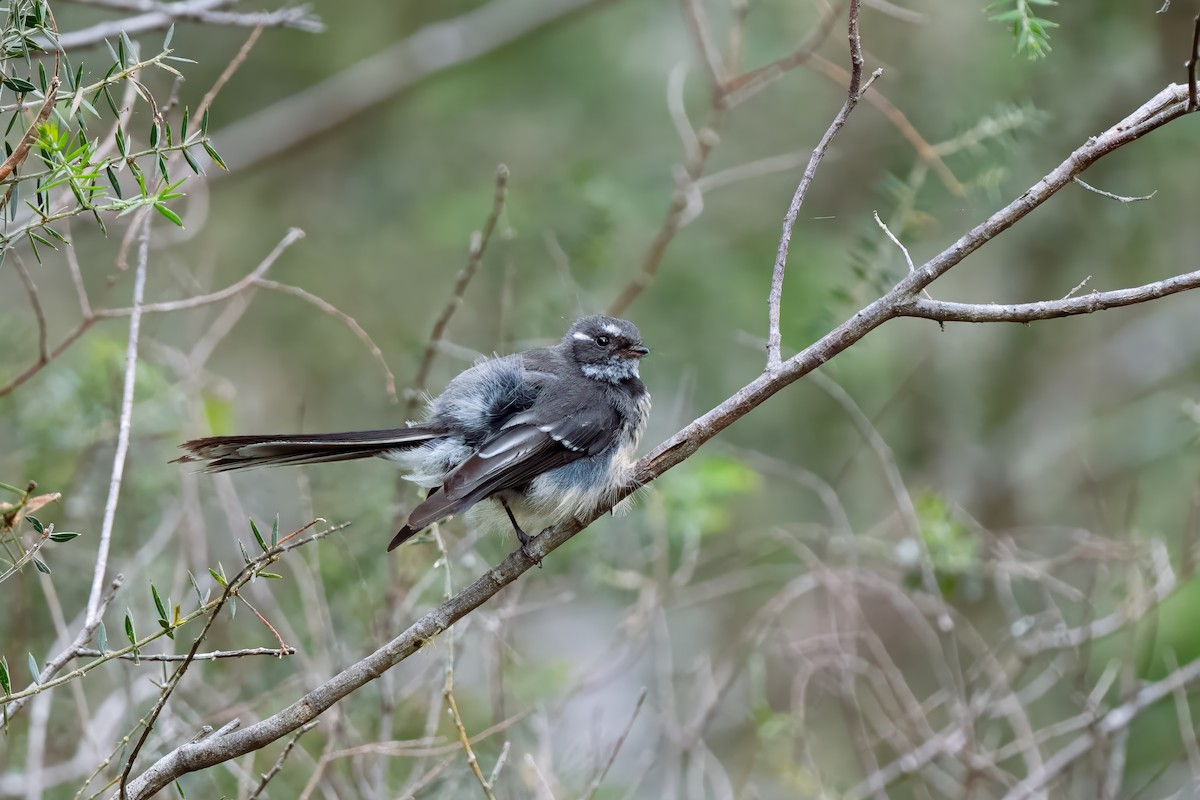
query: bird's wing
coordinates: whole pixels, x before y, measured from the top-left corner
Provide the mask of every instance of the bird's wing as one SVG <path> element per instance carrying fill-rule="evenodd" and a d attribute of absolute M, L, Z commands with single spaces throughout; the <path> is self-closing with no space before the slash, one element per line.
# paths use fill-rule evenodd
<path fill-rule="evenodd" d="M 503 429 L 486 442 L 448 477 L 441 490 L 427 498 L 410 515 L 406 529 L 415 532 L 450 514 L 460 513 L 481 500 L 503 490 L 523 487 L 539 475 L 587 456 L 601 452 L 615 443 L 619 421 L 613 408 L 607 403 L 585 405 L 574 413 L 558 416 L 553 407 L 528 411 L 514 416 Z"/>

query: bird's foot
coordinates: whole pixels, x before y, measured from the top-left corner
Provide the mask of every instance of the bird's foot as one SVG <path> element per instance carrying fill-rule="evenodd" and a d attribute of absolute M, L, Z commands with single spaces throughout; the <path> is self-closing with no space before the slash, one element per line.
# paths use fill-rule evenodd
<path fill-rule="evenodd" d="M 531 536 L 519 527 L 515 526 L 516 533 L 521 546 L 520 548 L 523 554 L 535 563 L 539 569 L 542 567 L 541 558 L 535 555 L 529 547 L 536 537 Z"/>

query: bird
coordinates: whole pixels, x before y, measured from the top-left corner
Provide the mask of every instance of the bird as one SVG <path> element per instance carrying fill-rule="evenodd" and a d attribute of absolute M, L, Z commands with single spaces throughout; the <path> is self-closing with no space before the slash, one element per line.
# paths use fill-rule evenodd
<path fill-rule="evenodd" d="M 648 420 L 652 399 L 638 373 L 641 359 L 649 353 L 634 323 L 604 314 L 576 319 L 557 345 L 482 359 L 450 380 L 441 394 L 428 402 L 424 418 L 399 428 L 316 434 L 214 436 L 181 443 L 185 454 L 171 463 L 199 462 L 201 471 L 216 473 L 256 467 L 320 463 L 375 457 L 391 460 L 407 471 L 406 478 L 429 491 L 388 544 L 389 552 L 432 524 L 469 511 L 471 523 L 480 528 L 512 527 L 524 550 L 536 531 L 611 508 L 634 477 L 634 455 Z"/>

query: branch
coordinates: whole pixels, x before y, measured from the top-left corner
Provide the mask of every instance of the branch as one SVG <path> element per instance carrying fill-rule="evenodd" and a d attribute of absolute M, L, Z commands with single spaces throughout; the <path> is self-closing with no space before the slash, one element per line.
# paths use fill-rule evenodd
<path fill-rule="evenodd" d="M 150 219 L 144 212 L 140 221 L 142 228 L 140 235 L 126 352 L 122 400 L 119 417 L 118 432 L 108 495 L 104 509 L 91 589 L 86 608 L 85 624 L 90 627 L 99 620 L 101 599 L 115 519 L 131 432 L 138 354 L 139 335 L 149 258 Z"/>
<path fill-rule="evenodd" d="M 57 43 L 49 42 L 44 45 L 49 52 L 72 51 L 95 46 L 124 32 L 130 38 L 153 31 L 165 30 L 178 21 L 187 21 L 243 27 L 285 27 L 316 33 L 324 31 L 324 25 L 306 6 L 288 7 L 266 12 L 243 13 L 225 12 L 216 10 L 234 4 L 235 0 L 184 0 L 174 3 L 141 2 L 125 3 L 96 3 L 117 10 L 143 10 L 147 13 L 123 19 L 106 21 L 81 30 L 60 34 Z"/>
<path fill-rule="evenodd" d="M 278 648 L 257 647 L 226 651 L 220 650 L 196 654 L 190 658 L 194 661 L 203 661 L 254 656 L 269 656 L 277 658 L 294 655 L 297 651 L 294 647 Z M 189 658 L 187 654 L 162 654 L 126 653 L 119 658 L 139 662 L 174 662 L 183 661 Z M 94 658 L 101 657 L 106 654 L 96 649 L 86 648 L 79 648 L 74 652 L 75 657 L 83 657 Z"/>
<path fill-rule="evenodd" d="M 16 147 L 8 157 L 0 166 L 0 181 L 6 180 L 26 159 L 33 144 L 37 139 L 40 126 L 45 123 L 54 107 L 60 82 L 56 75 L 50 81 L 47 87 L 44 100 L 34 120 Z"/>
<path fill-rule="evenodd" d="M 221 142 L 221 152 L 230 169 L 243 169 L 280 154 L 335 127 L 430 76 L 482 56 L 580 12 L 599 6 L 611 0 L 494 0 L 477 9 L 449 20 L 428 25 L 401 41 L 315 85 L 278 102 L 217 132 L 214 137 Z"/>
<path fill-rule="evenodd" d="M 446 327 L 456 311 L 461 306 L 466 289 L 481 264 L 483 255 L 497 224 L 504 207 L 509 171 L 502 163 L 497 169 L 495 177 L 495 188 L 492 208 L 481 230 L 472 234 L 467 262 L 456 278 L 451 298 L 438 317 L 433 327 L 419 367 L 408 394 L 406 416 L 412 416 L 418 400 L 426 388 L 430 371 L 440 343 L 444 338 Z"/>
<path fill-rule="evenodd" d="M 813 151 L 786 213 L 774 267 L 769 298 L 769 331 L 767 343 L 768 358 L 767 365 L 768 370 L 777 370 L 781 364 L 781 301 L 786 264 L 791 237 L 799 211 L 819 165 L 833 138 L 843 126 L 861 97 L 861 81 L 863 61 L 859 31 L 859 0 L 850 0 L 848 34 L 852 69 L 845 103 Z"/>
<path fill-rule="evenodd" d="M 1147 302 L 1200 287 L 1200 269 L 1142 286 L 1103 292 L 1094 291 L 1082 296 L 1022 304 L 975 304 L 940 301 L 924 298 L 913 299 L 899 308 L 900 315 L 935 320 L 939 322 L 1005 322 L 1022 323 L 1084 314 Z"/>

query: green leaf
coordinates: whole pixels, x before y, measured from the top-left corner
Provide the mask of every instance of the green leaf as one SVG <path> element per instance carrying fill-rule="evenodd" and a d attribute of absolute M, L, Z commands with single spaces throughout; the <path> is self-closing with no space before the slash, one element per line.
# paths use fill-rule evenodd
<path fill-rule="evenodd" d="M 245 564 L 248 565 L 251 563 L 251 559 L 249 556 L 248 551 L 243 542 L 240 539 L 238 542 L 241 553 Z"/>
<path fill-rule="evenodd" d="M 123 194 L 121 190 L 119 182 L 115 173 L 111 166 L 107 166 L 106 169 L 106 174 L 110 184 L 113 189 L 115 194 L 118 199 L 123 199 Z"/>
<path fill-rule="evenodd" d="M 197 175 L 203 175 L 204 173 L 194 158 L 188 150 L 185 147 L 181 152 L 190 169 Z"/>
<path fill-rule="evenodd" d="M 274 520 L 271 539 L 271 543 L 272 547 L 277 546 L 279 541 L 280 518 L 278 513 L 277 513 Z"/>
<path fill-rule="evenodd" d="M 18 94 L 24 94 L 37 91 L 37 87 L 28 81 L 20 78 L 0 75 L 0 82 L 6 87 Z"/>
<path fill-rule="evenodd" d="M 115 130 L 114 136 L 119 153 L 123 158 L 127 157 L 126 144 L 126 140 L 122 129 L 118 126 Z"/>
<path fill-rule="evenodd" d="M 26 518 L 34 528 L 37 533 L 40 534 L 44 533 L 44 526 L 37 517 L 31 515 L 27 515 Z"/>
<path fill-rule="evenodd" d="M 227 171 L 228 168 L 214 148 L 206 141 L 202 143 L 206 151 L 212 160 L 222 169 Z"/>
<path fill-rule="evenodd" d="M 32 653 L 27 653 L 27 665 L 30 671 L 34 683 L 40 685 L 40 671 L 37 666 L 37 662 Z"/>
<path fill-rule="evenodd" d="M 97 627 L 97 645 L 102 654 L 108 652 L 108 640 L 106 628 L 102 620 Z"/>
<path fill-rule="evenodd" d="M 32 561 L 37 570 L 42 573 L 47 575 L 51 574 L 51 570 L 47 564 L 46 564 L 40 559 L 36 557 L 32 557 Z"/>
<path fill-rule="evenodd" d="M 189 107 L 186 105 L 182 116 L 179 135 L 181 142 L 186 141 L 187 129 L 189 121 L 189 117 L 190 111 Z"/>
<path fill-rule="evenodd" d="M 26 495 L 25 491 L 11 485 L 1 482 L 0 483 L 0 490 L 5 490 L 22 497 Z"/>
<path fill-rule="evenodd" d="M 223 575 L 219 573 L 214 569 L 210 567 L 209 570 L 211 576 L 223 587 L 227 586 L 227 582 Z"/>
<path fill-rule="evenodd" d="M 253 518 L 249 520 L 251 529 L 256 541 L 262 550 L 266 552 L 268 548 Z"/>
<path fill-rule="evenodd" d="M 268 572 L 260 572 L 257 574 L 261 577 L 269 579 L 281 579 L 282 577 L 280 574 Z"/>
<path fill-rule="evenodd" d="M 55 532 L 48 537 L 53 541 L 59 543 L 64 543 L 76 538 L 80 535 L 78 532 Z"/>
<path fill-rule="evenodd" d="M 160 203 L 155 203 L 154 206 L 157 211 L 164 217 L 181 228 L 184 228 L 182 220 L 177 213 Z"/>
<path fill-rule="evenodd" d="M 130 611 L 128 609 L 124 619 L 124 627 L 127 638 L 131 645 L 136 645 L 136 637 L 135 630 Z"/>
<path fill-rule="evenodd" d="M 149 136 L 149 144 L 150 148 L 155 148 L 157 145 L 159 137 L 159 127 L 156 122 L 152 122 L 151 124 Z"/>
<path fill-rule="evenodd" d="M 151 583 L 152 598 L 161 620 L 166 621 L 167 619 L 167 614 L 166 609 L 154 584 Z"/>
<path fill-rule="evenodd" d="M 206 108 L 202 116 L 201 126 L 200 131 L 202 135 L 207 135 L 209 124 L 209 110 Z"/>
<path fill-rule="evenodd" d="M 188 572 L 188 576 L 197 598 L 198 604 L 202 606 L 204 603 L 204 598 L 197 581 L 189 569 Z"/>
<path fill-rule="evenodd" d="M 170 45 L 175 31 L 174 24 L 171 24 L 165 36 L 161 49 L 165 51 L 170 49 Z"/>
<path fill-rule="evenodd" d="M 0 689 L 2 689 L 5 695 L 11 694 L 11 685 L 6 658 L 0 656 Z"/>

